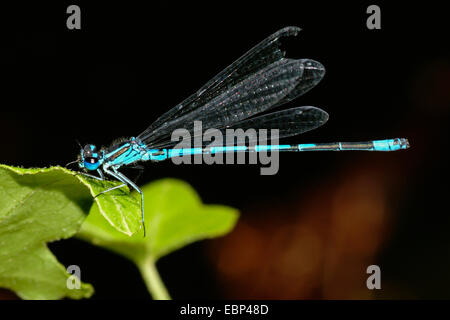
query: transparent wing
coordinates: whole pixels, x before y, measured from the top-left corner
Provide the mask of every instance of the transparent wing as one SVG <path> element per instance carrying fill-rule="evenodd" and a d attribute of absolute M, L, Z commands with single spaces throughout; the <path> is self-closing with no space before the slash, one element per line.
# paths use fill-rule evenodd
<path fill-rule="evenodd" d="M 169 121 L 182 116 L 201 106 L 235 85 L 250 75 L 283 58 L 285 54 L 281 49 L 282 39 L 297 35 L 301 29 L 297 27 L 286 27 L 273 34 L 261 42 L 213 78 L 197 91 L 182 102 L 161 116 L 140 135 L 141 140 L 149 136 L 161 126 Z"/>
<path fill-rule="evenodd" d="M 245 143 L 263 143 L 263 142 L 297 135 L 317 128 L 325 123 L 328 119 L 328 114 L 321 109 L 309 106 L 293 108 L 260 116 L 244 120 L 234 124 L 233 126 L 224 128 L 220 130 L 209 132 L 214 136 L 218 136 L 219 131 L 223 138 L 222 141 L 214 141 L 221 145 L 235 145 L 238 140 L 225 139 L 226 129 L 241 129 L 245 132 L 249 129 L 255 129 L 255 132 L 246 132 Z M 156 148 L 170 148 L 175 146 L 179 141 L 165 143 L 154 146 Z M 191 145 L 193 145 L 193 139 L 203 135 L 203 131 L 197 135 L 191 135 Z M 267 129 L 266 134 L 259 135 L 258 129 Z M 204 139 L 209 141 L 203 141 L 203 147 L 211 143 L 210 139 Z M 279 134 L 275 135 L 269 130 L 277 129 Z"/>
<path fill-rule="evenodd" d="M 259 136 L 258 143 L 275 139 L 279 139 L 298 135 L 315 129 L 326 123 L 329 117 L 327 113 L 322 109 L 310 106 L 303 106 L 280 111 L 245 120 L 235 124 L 232 127 L 220 130 L 225 134 L 225 129 L 237 129 L 239 128 L 243 130 L 254 129 L 268 129 L 267 135 L 263 136 Z M 277 135 L 270 135 L 270 131 L 275 129 L 279 130 Z M 257 141 L 249 140 L 250 143 Z"/>
<path fill-rule="evenodd" d="M 298 95 L 304 93 L 317 83 L 323 76 L 324 70 L 320 63 L 308 59 L 294 60 L 285 58 L 272 64 L 257 72 L 202 106 L 180 117 L 168 122 L 150 135 L 142 135 L 138 137 L 141 141 L 150 146 L 155 147 L 169 143 L 173 131 L 180 128 L 184 128 L 193 133 L 193 121 L 202 121 L 203 131 L 210 128 L 221 129 L 265 111 L 281 103 L 285 103 L 293 99 Z M 306 73 L 309 77 L 303 77 Z"/>

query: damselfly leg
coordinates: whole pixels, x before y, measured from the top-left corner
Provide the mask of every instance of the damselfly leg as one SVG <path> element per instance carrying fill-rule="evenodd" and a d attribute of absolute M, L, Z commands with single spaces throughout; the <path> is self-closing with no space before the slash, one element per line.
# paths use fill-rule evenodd
<path fill-rule="evenodd" d="M 121 187 L 125 185 L 129 185 L 132 187 L 140 194 L 141 198 L 141 218 L 144 235 L 145 238 L 146 233 L 144 215 L 144 211 L 143 202 L 144 204 L 143 194 L 142 190 L 134 183 L 131 180 L 121 173 L 114 168 L 113 167 L 113 171 L 111 171 L 106 168 L 104 168 L 105 173 L 109 174 L 110 175 L 123 183 L 124 185 L 119 186 L 111 188 L 102 192 L 101 194 L 108 192 L 119 187 Z"/>
<path fill-rule="evenodd" d="M 79 174 L 83 175 L 87 177 L 93 178 L 100 181 L 104 181 L 105 179 L 103 172 L 99 169 L 96 170 L 99 175 L 99 176 L 92 175 L 84 172 L 80 172 L 76 173 Z"/>
<path fill-rule="evenodd" d="M 121 185 L 110 188 L 101 192 L 95 196 L 93 197 L 96 198 L 101 195 L 116 189 L 121 188 L 127 185 L 124 183 L 122 184 Z"/>

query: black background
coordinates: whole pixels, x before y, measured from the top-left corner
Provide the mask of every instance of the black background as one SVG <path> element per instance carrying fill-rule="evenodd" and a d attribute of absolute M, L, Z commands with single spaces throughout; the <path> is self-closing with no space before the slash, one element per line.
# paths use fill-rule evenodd
<path fill-rule="evenodd" d="M 392 153 L 326 153 L 282 154 L 279 174 L 272 176 L 261 176 L 257 165 L 202 165 L 176 166 L 170 162 L 147 165 L 140 184 L 165 177 L 175 177 L 189 182 L 198 192 L 205 203 L 219 203 L 239 208 L 244 216 L 256 213 L 251 208 L 290 202 L 307 193 L 310 187 L 369 158 L 378 164 L 400 163 L 403 170 L 395 179 L 402 179 L 401 196 L 395 204 L 398 218 L 392 236 L 377 259 L 388 267 L 385 275 L 405 285 L 397 297 L 448 298 L 450 255 L 447 168 L 450 75 L 448 41 L 445 11 L 436 3 L 373 3 L 380 5 L 382 12 L 382 30 L 368 30 L 366 9 L 372 2 L 275 1 L 271 2 L 206 2 L 202 3 L 150 2 L 146 3 L 76 1 L 56 4 L 27 4 L 2 7 L 1 19 L 2 23 L 0 129 L 0 162 L 11 165 L 44 167 L 64 164 L 75 159 L 79 149 L 76 142 L 107 145 L 116 138 L 137 135 L 161 114 L 180 102 L 258 42 L 282 27 L 295 24 L 303 29 L 297 43 L 290 48 L 288 57 L 315 59 L 326 67 L 327 73 L 319 85 L 289 106 L 312 105 L 325 109 L 331 117 L 326 126 L 285 142 L 359 141 L 407 136 L 413 146 L 409 151 Z M 62 263 L 81 265 L 82 280 L 94 284 L 96 291 L 94 298 L 147 298 L 148 294 L 135 267 L 120 257 L 76 240 L 67 240 L 50 246 Z M 205 250 L 205 241 L 189 246 L 162 259 L 157 265 L 173 298 L 224 298 L 223 294 Z M 65 10 L 69 4 L 79 4 L 82 12 L 82 30 L 67 30 Z M 275 222 L 281 215 L 271 217 Z"/>

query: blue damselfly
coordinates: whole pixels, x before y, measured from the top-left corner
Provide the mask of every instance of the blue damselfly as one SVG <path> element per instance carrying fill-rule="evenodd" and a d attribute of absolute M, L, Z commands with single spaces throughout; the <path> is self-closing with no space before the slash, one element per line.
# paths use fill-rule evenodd
<path fill-rule="evenodd" d="M 409 145 L 407 139 L 400 138 L 362 142 L 347 142 L 270 145 L 257 144 L 252 146 L 225 145 L 212 147 L 204 145 L 199 148 L 173 148 L 178 142 L 171 139 L 172 132 L 179 128 L 186 128 L 195 121 L 201 121 L 204 129 L 212 128 L 222 131 L 232 128 L 240 128 L 244 130 L 251 128 L 278 129 L 277 138 L 294 136 L 316 128 L 324 124 L 328 119 L 328 113 L 316 107 L 298 107 L 254 117 L 255 115 L 286 103 L 305 93 L 316 85 L 324 77 L 325 69 L 319 62 L 308 59 L 293 59 L 285 58 L 285 53 L 281 50 L 280 45 L 283 38 L 296 36 L 301 30 L 297 27 L 286 27 L 268 37 L 212 79 L 195 93 L 160 117 L 138 136 L 125 139 L 107 148 L 97 149 L 95 145 L 89 144 L 82 148 L 78 159 L 79 167 L 91 172 L 96 171 L 98 175 L 85 174 L 96 179 L 105 180 L 105 173 L 123 183 L 100 194 L 128 185 L 141 194 L 142 224 L 145 236 L 143 193 L 137 185 L 119 171 L 121 167 L 141 161 L 162 161 L 167 159 L 186 155 L 243 152 L 278 151 L 342 151 L 346 150 L 391 151 L 407 149 Z"/>

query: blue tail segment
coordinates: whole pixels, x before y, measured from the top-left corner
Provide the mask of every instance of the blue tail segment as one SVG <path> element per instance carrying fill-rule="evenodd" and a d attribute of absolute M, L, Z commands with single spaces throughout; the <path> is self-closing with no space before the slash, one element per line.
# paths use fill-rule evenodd
<path fill-rule="evenodd" d="M 382 140 L 373 141 L 375 151 L 394 151 L 398 150 L 407 149 L 409 148 L 409 142 L 407 139 L 403 138 L 396 138 L 398 139 Z"/>

